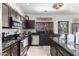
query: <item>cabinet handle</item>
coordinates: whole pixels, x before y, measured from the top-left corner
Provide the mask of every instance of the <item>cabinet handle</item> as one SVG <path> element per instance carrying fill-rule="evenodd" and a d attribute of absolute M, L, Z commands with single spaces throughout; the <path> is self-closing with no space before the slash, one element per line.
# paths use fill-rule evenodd
<path fill-rule="evenodd" d="M 2 54 L 4 55 L 2 56 L 5 56 L 9 53 L 6 52 Z"/>

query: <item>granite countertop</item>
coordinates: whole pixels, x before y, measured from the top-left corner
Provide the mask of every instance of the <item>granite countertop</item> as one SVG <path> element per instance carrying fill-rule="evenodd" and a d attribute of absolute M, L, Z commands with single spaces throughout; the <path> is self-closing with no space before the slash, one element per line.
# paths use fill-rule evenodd
<path fill-rule="evenodd" d="M 74 44 L 74 46 L 71 42 L 71 44 L 67 43 L 65 43 L 65 40 L 60 39 L 57 37 L 53 37 L 52 40 L 62 47 L 70 53 L 75 56 L 79 56 L 79 45 Z"/>
<path fill-rule="evenodd" d="M 12 40 L 14 39 L 8 40 L 2 43 L 2 49 L 4 49 L 17 42 L 26 38 L 27 37 L 29 36 L 27 35 L 26 35 L 22 37 L 19 37 L 15 40 L 16 39 Z M 32 35 L 40 35 L 37 33 L 32 33 Z"/>
<path fill-rule="evenodd" d="M 17 42 L 21 40 L 22 40 L 27 37 L 27 35 L 23 37 L 19 37 L 15 40 L 9 40 L 2 43 L 2 49 L 4 49 Z"/>
<path fill-rule="evenodd" d="M 4 49 L 8 47 L 14 43 L 18 41 L 16 40 L 9 40 L 2 43 L 2 49 Z"/>

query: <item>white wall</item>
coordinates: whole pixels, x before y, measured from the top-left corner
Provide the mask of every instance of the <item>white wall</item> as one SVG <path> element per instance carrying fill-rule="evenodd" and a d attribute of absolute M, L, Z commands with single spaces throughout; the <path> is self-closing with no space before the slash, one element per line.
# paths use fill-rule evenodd
<path fill-rule="evenodd" d="M 77 15 L 62 15 L 64 14 L 55 15 L 43 14 L 29 14 L 28 13 L 30 20 L 35 20 L 35 22 L 43 22 L 45 21 L 41 21 L 37 20 L 37 17 L 52 17 L 52 21 L 48 21 L 50 22 L 54 22 L 54 33 L 58 33 L 58 21 L 69 21 L 69 33 L 71 33 L 71 28 L 72 20 L 76 18 L 79 19 L 79 16 Z M 36 29 L 32 29 L 34 30 L 30 29 L 26 31 L 31 31 L 34 32 L 32 31 L 36 32 Z M 46 22 L 48 22 L 47 20 Z"/>

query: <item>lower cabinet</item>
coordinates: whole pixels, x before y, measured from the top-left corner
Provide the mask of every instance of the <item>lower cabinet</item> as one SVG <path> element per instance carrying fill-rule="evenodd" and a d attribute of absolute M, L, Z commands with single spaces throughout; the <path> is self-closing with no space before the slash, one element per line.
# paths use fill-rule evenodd
<path fill-rule="evenodd" d="M 50 50 L 51 56 L 56 56 L 56 52 L 57 54 L 55 47 L 56 46 L 51 46 Z"/>
<path fill-rule="evenodd" d="M 62 56 L 71 56 L 73 55 L 68 52 L 68 51 L 61 47 L 57 45 L 56 48 L 59 52 L 60 54 L 61 52 Z M 58 55 L 59 55 L 59 54 L 58 53 Z"/>
<path fill-rule="evenodd" d="M 6 48 L 5 48 L 2 53 L 3 56 L 10 56 L 11 55 L 10 52 L 10 47 Z"/>
<path fill-rule="evenodd" d="M 63 56 L 63 54 L 57 50 L 56 52 L 56 56 Z"/>
<path fill-rule="evenodd" d="M 74 56 L 72 54 L 65 50 L 65 49 L 54 42 L 52 42 L 51 49 L 50 48 L 51 56 Z"/>
<path fill-rule="evenodd" d="M 61 52 L 61 50 L 60 52 L 57 48 L 56 51 L 56 56 L 64 56 Z"/>
<path fill-rule="evenodd" d="M 50 45 L 50 40 L 48 36 L 43 34 L 44 35 L 41 34 L 39 38 L 40 38 L 39 41 L 39 45 Z"/>
<path fill-rule="evenodd" d="M 2 54 L 4 56 L 18 56 L 19 54 L 18 55 L 19 51 L 18 42 L 15 43 L 8 47 L 2 50 L 3 51 Z"/>
<path fill-rule="evenodd" d="M 19 53 L 18 48 L 18 43 L 14 43 L 11 47 L 11 56 L 18 56 L 18 51 Z"/>

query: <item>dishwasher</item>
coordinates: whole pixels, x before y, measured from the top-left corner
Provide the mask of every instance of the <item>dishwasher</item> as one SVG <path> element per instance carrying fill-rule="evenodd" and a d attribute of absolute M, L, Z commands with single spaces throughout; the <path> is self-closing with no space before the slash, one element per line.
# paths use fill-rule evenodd
<path fill-rule="evenodd" d="M 20 55 L 23 56 L 27 55 L 28 45 L 28 37 L 24 38 L 24 39 L 20 41 Z"/>
<path fill-rule="evenodd" d="M 39 35 L 32 35 L 32 45 L 39 45 Z"/>

